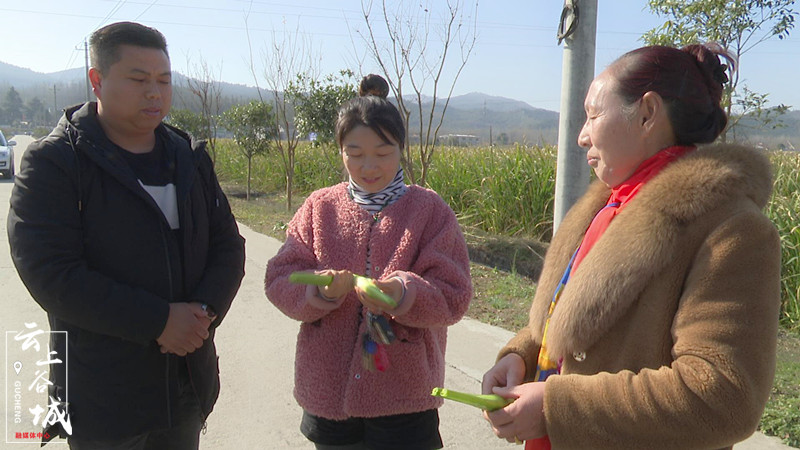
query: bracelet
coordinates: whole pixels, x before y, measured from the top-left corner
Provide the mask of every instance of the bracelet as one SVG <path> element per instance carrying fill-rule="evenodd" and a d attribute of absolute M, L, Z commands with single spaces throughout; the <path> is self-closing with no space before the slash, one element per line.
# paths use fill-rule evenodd
<path fill-rule="evenodd" d="M 402 278 L 398 277 L 400 276 L 396 276 L 391 278 L 396 279 L 400 282 L 402 289 L 402 293 L 400 298 L 397 302 L 397 307 L 395 307 L 395 309 L 401 305 L 404 301 L 406 293 L 406 288 L 405 283 Z"/>
<path fill-rule="evenodd" d="M 334 302 L 338 300 L 338 298 L 330 298 L 328 297 L 323 294 L 320 287 L 318 287 L 318 295 L 324 300 L 330 302 Z"/>

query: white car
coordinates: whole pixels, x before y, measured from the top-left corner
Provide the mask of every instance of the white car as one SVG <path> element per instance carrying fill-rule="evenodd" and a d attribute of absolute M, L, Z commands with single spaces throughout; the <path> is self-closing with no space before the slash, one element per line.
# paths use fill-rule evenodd
<path fill-rule="evenodd" d="M 7 141 L 1 130 L 0 133 L 0 172 L 3 178 L 9 179 L 13 177 L 15 172 L 14 165 L 14 153 L 13 148 L 17 143 L 14 141 Z"/>

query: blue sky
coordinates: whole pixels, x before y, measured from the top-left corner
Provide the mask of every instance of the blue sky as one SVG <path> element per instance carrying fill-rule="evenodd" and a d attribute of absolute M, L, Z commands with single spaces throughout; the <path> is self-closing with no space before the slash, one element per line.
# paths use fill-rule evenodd
<path fill-rule="evenodd" d="M 325 74 L 348 68 L 364 73 L 377 71 L 371 60 L 363 58 L 363 42 L 357 33 L 364 30 L 360 0 L 82 0 L 68 3 L 52 0 L 33 0 L 26 2 L 0 1 L 0 12 L 4 37 L 0 61 L 46 73 L 83 66 L 83 40 L 97 27 L 120 20 L 134 20 L 160 29 L 167 37 L 173 69 L 185 73 L 202 58 L 223 81 L 253 85 L 244 13 L 250 8 L 248 26 L 259 84 L 263 85 L 263 53 L 275 37 L 299 31 L 320 59 L 320 73 Z M 485 0 L 478 5 L 477 16 L 478 39 L 476 47 L 454 90 L 455 95 L 478 92 L 522 100 L 535 107 L 558 111 L 561 85 L 562 47 L 557 45 L 555 37 L 562 0 Z M 800 29 L 786 40 L 773 39 L 753 48 L 741 61 L 741 78 L 755 92 L 769 92 L 771 104 L 784 103 L 800 110 L 800 90 L 797 79 L 800 69 Z M 640 35 L 664 21 L 649 13 L 646 0 L 599 0 L 595 68 L 596 74 L 623 52 L 641 46 Z M 444 5 L 444 0 L 432 0 L 431 4 Z"/>

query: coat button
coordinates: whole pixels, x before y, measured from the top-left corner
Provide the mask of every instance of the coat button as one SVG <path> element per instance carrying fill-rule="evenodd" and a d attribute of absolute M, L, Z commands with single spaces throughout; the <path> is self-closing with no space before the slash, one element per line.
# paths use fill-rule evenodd
<path fill-rule="evenodd" d="M 355 374 L 354 378 L 357 380 L 360 380 L 361 379 L 361 375 L 359 374 Z"/>
<path fill-rule="evenodd" d="M 578 351 L 580 352 L 575 352 L 573 353 L 573 357 L 576 361 L 581 362 L 585 360 L 586 358 L 586 353 L 582 351 Z"/>
<path fill-rule="evenodd" d="M 377 266 L 374 266 L 375 271 L 377 274 L 380 270 L 380 267 L 376 265 Z"/>

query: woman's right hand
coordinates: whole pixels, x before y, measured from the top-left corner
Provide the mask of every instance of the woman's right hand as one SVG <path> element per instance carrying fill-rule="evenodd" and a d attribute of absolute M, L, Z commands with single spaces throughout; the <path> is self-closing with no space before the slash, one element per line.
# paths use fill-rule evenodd
<path fill-rule="evenodd" d="M 353 273 L 347 270 L 326 270 L 316 273 L 320 275 L 329 275 L 333 276 L 333 281 L 328 286 L 319 286 L 319 292 L 325 297 L 329 299 L 340 299 L 354 289 Z"/>
<path fill-rule="evenodd" d="M 313 307 L 328 311 L 334 310 L 340 307 L 346 296 L 353 288 L 353 277 L 351 272 L 346 270 L 323 270 L 314 272 L 316 275 L 328 275 L 333 276 L 332 282 L 326 286 L 318 286 L 311 284 L 306 285 L 306 301 Z"/>
<path fill-rule="evenodd" d="M 509 353 L 498 361 L 491 369 L 484 374 L 482 382 L 482 394 L 493 394 L 493 387 L 506 387 L 510 388 L 522 384 L 525 376 L 526 367 L 523 358 L 519 355 L 515 353 Z"/>

